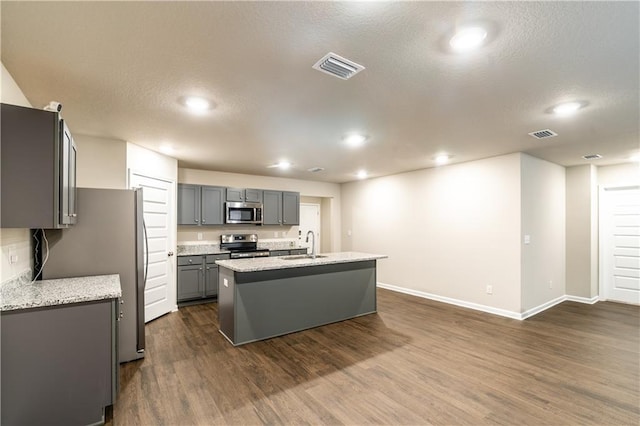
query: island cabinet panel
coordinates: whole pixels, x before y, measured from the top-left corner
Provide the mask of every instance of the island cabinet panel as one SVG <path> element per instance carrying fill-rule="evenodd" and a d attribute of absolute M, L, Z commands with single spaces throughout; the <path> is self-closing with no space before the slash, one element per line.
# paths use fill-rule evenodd
<path fill-rule="evenodd" d="M 376 312 L 376 261 L 371 261 L 334 264 L 251 272 L 235 272 L 220 266 L 219 322 L 221 331 L 234 345 L 238 345 L 277 336 Z"/>
<path fill-rule="evenodd" d="M 96 424 L 104 422 L 104 407 L 114 404 L 117 389 L 118 363 L 116 348 L 117 335 L 116 300 L 112 299 L 96 302 L 82 303 L 4 312 L 1 317 L 1 425 L 73 425 Z"/>

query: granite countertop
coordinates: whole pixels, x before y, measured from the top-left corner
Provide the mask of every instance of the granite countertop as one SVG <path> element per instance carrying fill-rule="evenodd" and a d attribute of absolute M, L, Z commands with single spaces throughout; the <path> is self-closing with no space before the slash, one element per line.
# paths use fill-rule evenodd
<path fill-rule="evenodd" d="M 295 268 L 322 265 L 374 260 L 387 258 L 388 256 L 384 255 L 355 252 L 338 252 L 334 253 L 319 254 L 320 257 L 314 259 L 306 257 L 295 259 L 286 259 L 289 257 L 299 257 L 297 256 L 262 257 L 246 259 L 220 260 L 216 261 L 216 264 L 237 272 L 253 272 L 289 268 Z"/>
<path fill-rule="evenodd" d="M 187 242 L 177 245 L 176 252 L 177 256 L 205 255 L 214 254 L 227 254 L 231 252 L 220 248 L 220 243 L 210 241 L 208 242 Z M 299 245 L 298 239 L 286 239 L 274 240 L 264 239 L 258 242 L 258 249 L 281 250 L 290 250 L 304 248 Z"/>
<path fill-rule="evenodd" d="M 122 294 L 119 275 L 105 275 L 57 279 L 37 281 L 33 283 L 4 283 L 0 288 L 0 311 L 7 311 L 70 304 L 117 298 Z"/>

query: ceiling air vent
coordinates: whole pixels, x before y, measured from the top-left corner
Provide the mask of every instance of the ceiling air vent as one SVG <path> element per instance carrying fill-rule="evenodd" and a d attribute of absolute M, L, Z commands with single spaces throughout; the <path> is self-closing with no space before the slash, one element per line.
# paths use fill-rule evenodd
<path fill-rule="evenodd" d="M 359 72 L 365 69 L 365 67 L 331 52 L 330 52 L 318 61 L 312 68 L 318 70 L 345 80 L 350 78 Z"/>
<path fill-rule="evenodd" d="M 313 167 L 309 169 L 308 170 L 308 171 L 313 173 L 318 172 L 325 170 L 324 168 L 320 167 Z"/>
<path fill-rule="evenodd" d="M 545 130 L 534 131 L 536 132 L 527 133 L 531 136 L 535 138 L 540 139 L 548 138 L 557 136 L 558 134 L 548 129 L 543 129 Z"/>
<path fill-rule="evenodd" d="M 602 155 L 598 154 L 591 154 L 589 155 L 584 155 L 582 158 L 586 160 L 594 160 L 601 159 L 602 157 Z"/>

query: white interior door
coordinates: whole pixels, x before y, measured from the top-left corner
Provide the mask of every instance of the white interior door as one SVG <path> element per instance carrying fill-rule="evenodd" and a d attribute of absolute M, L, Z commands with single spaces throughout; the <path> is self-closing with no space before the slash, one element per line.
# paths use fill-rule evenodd
<path fill-rule="evenodd" d="M 619 188 L 604 188 L 600 194 L 600 223 L 601 289 L 605 299 L 610 300 L 636 304 L 640 304 L 640 186 Z"/>
<path fill-rule="evenodd" d="M 306 239 L 307 232 L 310 230 L 314 232 L 315 238 L 315 252 L 319 254 L 321 245 L 320 240 L 321 225 L 320 216 L 320 205 L 308 203 L 301 203 L 300 208 L 300 223 L 299 228 L 301 241 L 300 242 L 302 247 L 306 247 L 311 248 L 311 239 L 307 244 Z"/>
<path fill-rule="evenodd" d="M 175 210 L 174 205 L 174 186 L 173 182 L 145 175 L 131 171 L 129 181 L 130 188 L 143 187 L 143 210 L 148 242 L 148 262 L 147 277 L 145 289 L 145 322 L 148 322 L 173 310 L 176 303 L 175 298 L 174 268 L 171 250 L 173 245 L 170 227 L 173 222 L 172 215 Z"/>

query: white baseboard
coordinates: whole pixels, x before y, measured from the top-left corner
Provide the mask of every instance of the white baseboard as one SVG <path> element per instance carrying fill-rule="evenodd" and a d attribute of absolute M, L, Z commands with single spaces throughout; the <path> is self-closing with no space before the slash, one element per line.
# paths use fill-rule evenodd
<path fill-rule="evenodd" d="M 378 287 L 431 300 L 437 301 L 476 310 L 518 320 L 522 319 L 519 313 L 502 309 L 496 308 L 490 306 L 478 304 L 462 300 L 447 297 L 415 290 L 378 282 L 377 285 Z"/>
<path fill-rule="evenodd" d="M 571 301 L 576 302 L 588 304 L 594 304 L 599 301 L 605 299 L 603 299 L 599 296 L 595 296 L 591 298 L 582 297 L 578 296 L 567 295 L 566 298 L 567 301 Z"/>
<path fill-rule="evenodd" d="M 380 282 L 377 282 L 377 287 L 397 292 L 458 306 L 488 313 L 518 320 L 524 320 L 565 301 L 571 301 L 588 304 L 593 304 L 601 299 L 597 296 L 592 298 L 564 295 L 521 313 L 515 312 L 480 304 L 438 295 L 421 291 L 406 288 Z"/>

